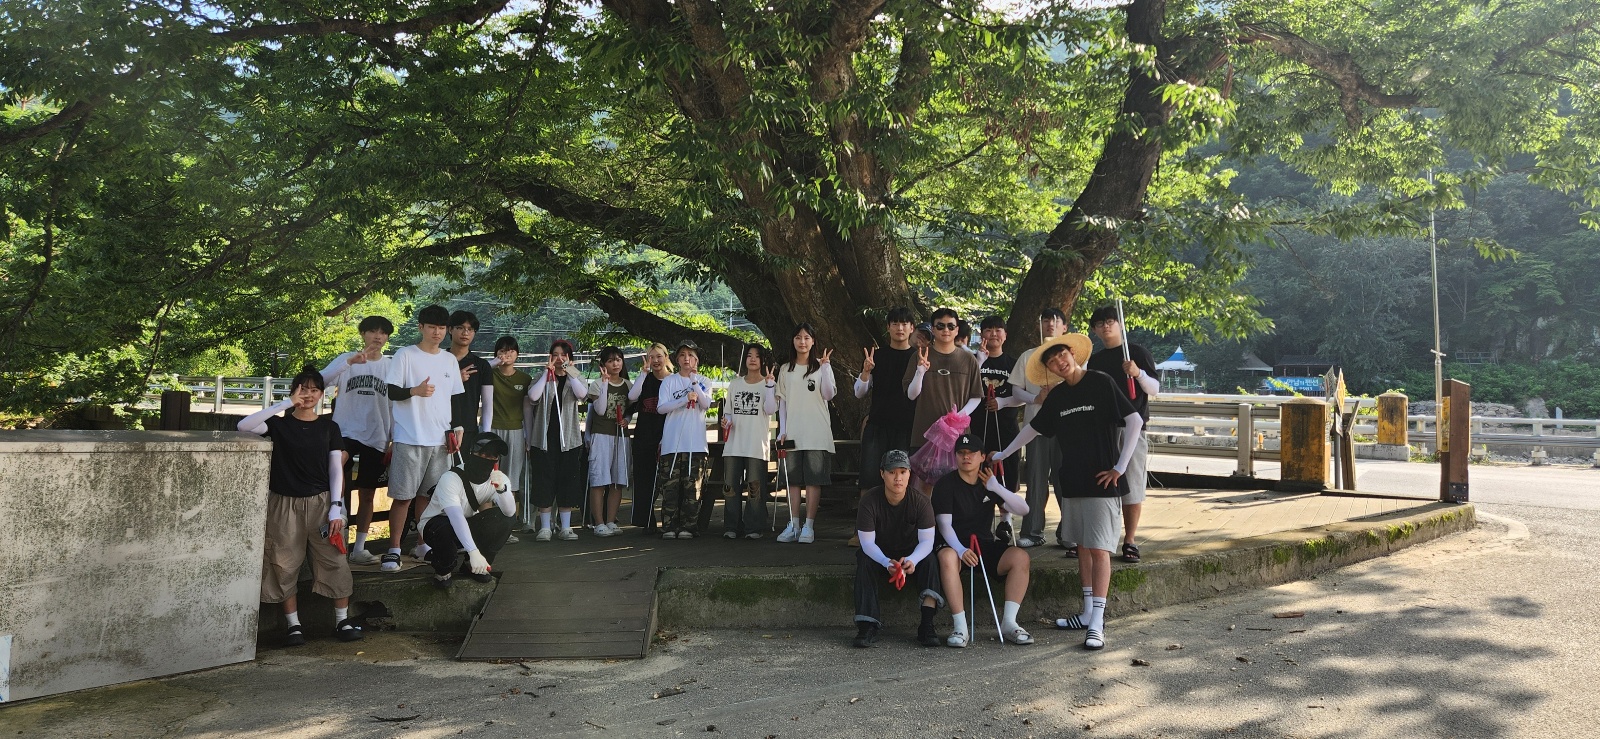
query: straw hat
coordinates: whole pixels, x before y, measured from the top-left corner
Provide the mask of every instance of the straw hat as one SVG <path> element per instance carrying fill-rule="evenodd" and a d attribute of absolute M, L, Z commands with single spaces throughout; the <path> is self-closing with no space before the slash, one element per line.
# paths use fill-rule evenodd
<path fill-rule="evenodd" d="M 1029 382 L 1042 387 L 1059 383 L 1062 379 L 1048 369 L 1042 359 L 1045 350 L 1053 346 L 1063 344 L 1067 346 L 1080 366 L 1086 366 L 1092 351 L 1092 342 L 1086 335 L 1079 333 L 1069 333 L 1046 340 L 1030 354 L 1026 369 L 1026 375 Z"/>

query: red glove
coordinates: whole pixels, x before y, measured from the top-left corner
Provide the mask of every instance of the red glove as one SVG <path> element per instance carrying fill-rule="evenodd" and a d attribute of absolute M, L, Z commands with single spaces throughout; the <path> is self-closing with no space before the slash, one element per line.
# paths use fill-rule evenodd
<path fill-rule="evenodd" d="M 344 527 L 342 526 L 337 529 L 330 527 L 328 533 L 328 538 L 333 547 L 341 554 L 348 554 L 348 548 L 345 539 L 345 534 Z"/>
<path fill-rule="evenodd" d="M 894 585 L 897 590 L 903 589 L 906 582 L 906 575 L 898 561 L 893 564 L 891 573 L 889 578 L 889 582 Z"/>

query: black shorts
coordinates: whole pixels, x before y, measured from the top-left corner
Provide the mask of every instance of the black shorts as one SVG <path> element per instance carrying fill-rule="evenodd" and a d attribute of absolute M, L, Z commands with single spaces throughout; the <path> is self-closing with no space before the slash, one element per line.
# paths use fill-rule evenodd
<path fill-rule="evenodd" d="M 980 540 L 979 545 L 983 569 L 992 581 L 1001 577 L 998 571 L 998 564 L 1004 554 L 1012 546 L 992 540 Z M 961 574 L 965 574 L 970 568 L 962 562 L 960 566 Z"/>
<path fill-rule="evenodd" d="M 349 438 L 344 438 L 345 451 L 349 454 L 349 459 L 344 466 L 345 490 L 374 489 L 387 486 L 387 465 L 385 461 L 385 451 L 368 446 Z"/>

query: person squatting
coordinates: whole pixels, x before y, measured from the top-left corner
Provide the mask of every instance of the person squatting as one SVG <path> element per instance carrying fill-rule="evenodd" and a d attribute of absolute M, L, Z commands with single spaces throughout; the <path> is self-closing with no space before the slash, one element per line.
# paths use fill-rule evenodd
<path fill-rule="evenodd" d="M 261 600 L 281 605 L 287 623 L 284 645 L 305 643 L 295 591 L 297 572 L 309 556 L 315 592 L 334 600 L 337 640 L 362 639 L 361 625 L 348 614 L 352 566 L 386 573 L 426 565 L 442 590 L 462 576 L 487 583 L 496 557 L 509 543 L 578 541 L 580 528 L 597 538 L 619 535 L 625 525 L 665 540 L 687 540 L 706 535 L 701 492 L 708 456 L 720 451 L 724 538 L 759 540 L 779 523 L 766 506 L 784 489 L 789 513 L 776 543 L 814 544 L 823 487 L 833 485 L 835 371 L 832 351 L 812 325 L 797 323 L 781 356 L 756 343 L 745 345 L 726 384 L 700 373 L 700 347 L 692 340 L 649 345 L 633 378 L 621 347 L 605 346 L 585 361 L 565 338 L 550 342 L 542 368 L 524 372 L 518 338 L 498 337 L 489 360 L 472 352 L 480 322 L 474 314 L 431 305 L 417 311 L 418 343 L 383 354 L 395 326 L 381 315 L 361 320 L 362 349 L 339 355 L 320 372 L 309 366 L 293 379 L 289 399 L 241 420 L 238 428 L 274 440 Z M 951 308 L 938 309 L 921 326 L 906 307 L 886 312 L 886 346 L 866 347 L 850 392 L 866 403 L 856 524 L 855 647 L 873 647 L 883 627 L 880 588 L 913 586 L 921 608 L 916 643 L 964 648 L 978 638 L 980 615 L 989 617 L 1001 641 L 1024 646 L 1035 640 L 1017 621 L 1029 584 L 1033 549 L 1045 543 L 1044 509 L 1053 496 L 1062 515 L 1055 541 L 1080 562 L 1082 609 L 1054 620 L 1057 629 L 1085 631 L 1084 648 L 1103 649 L 1111 553 L 1138 563 L 1137 526 L 1144 496 L 1148 402 L 1160 389 L 1149 350 L 1128 341 L 1121 311 L 1107 306 L 1093 312 L 1089 325 L 1104 347 L 1096 353 L 1088 335 L 1067 332 L 1066 315 L 1052 307 L 1038 317 L 1043 344 L 1016 357 L 1005 355 L 1006 321 L 998 315 L 980 319 L 976 351 L 966 345 L 972 327 Z M 367 549 L 377 488 L 387 488 L 389 536 L 379 555 Z M 934 615 L 946 605 L 952 613 L 949 636 L 937 634 Z M 332 415 L 319 414 L 322 393 L 330 386 L 337 395 Z M 621 517 L 623 489 L 631 490 L 631 512 Z M 409 565 L 401 555 L 408 536 L 415 536 Z"/>

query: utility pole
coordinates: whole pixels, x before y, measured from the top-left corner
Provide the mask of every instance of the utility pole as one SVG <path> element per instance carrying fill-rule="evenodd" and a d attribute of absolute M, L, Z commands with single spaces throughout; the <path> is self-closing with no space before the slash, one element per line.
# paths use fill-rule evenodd
<path fill-rule="evenodd" d="M 1435 391 L 1435 416 L 1441 413 L 1443 402 L 1443 389 L 1441 340 L 1437 253 L 1437 239 L 1434 207 L 1430 205 L 1429 231 L 1434 343 L 1433 348 Z M 1428 173 L 1428 181 L 1431 187 L 1434 182 L 1433 170 L 1430 166 Z M 1436 432 L 1442 432 L 1436 426 Z"/>

